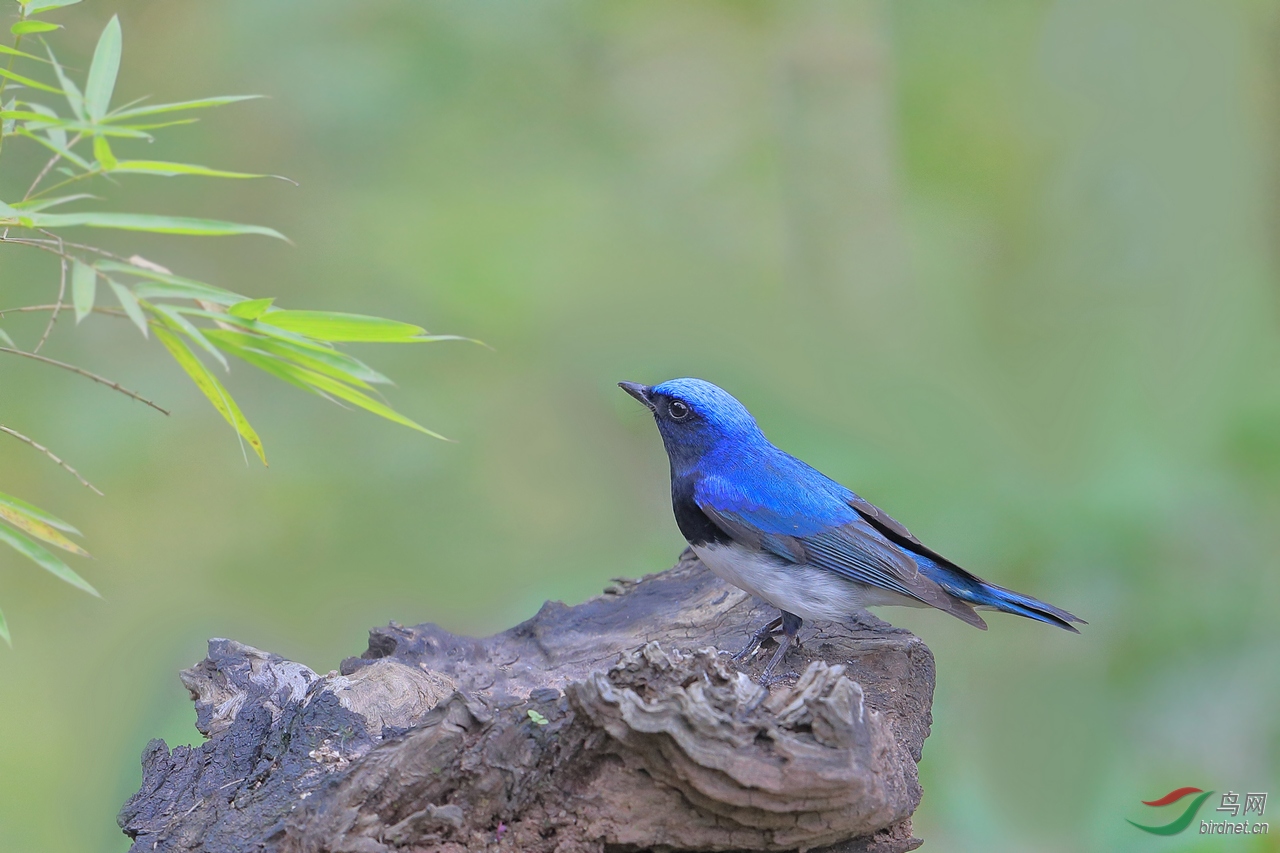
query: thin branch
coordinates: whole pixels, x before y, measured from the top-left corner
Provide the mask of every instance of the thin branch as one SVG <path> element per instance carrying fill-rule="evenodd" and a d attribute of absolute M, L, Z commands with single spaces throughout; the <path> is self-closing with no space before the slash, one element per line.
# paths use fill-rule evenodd
<path fill-rule="evenodd" d="M 50 335 L 58 318 L 66 291 L 68 266 L 66 256 L 60 258 L 60 286 L 53 311 L 40 339 L 32 351 L 33 355 L 38 353 Z"/>
<path fill-rule="evenodd" d="M 45 229 L 36 229 L 41 233 L 63 245 L 73 248 L 98 254 L 111 259 L 124 263 L 130 263 L 132 262 L 128 259 L 103 249 L 85 244 L 74 243 L 64 240 L 58 235 Z"/>
<path fill-rule="evenodd" d="M 37 248 L 74 261 L 74 257 L 54 247 L 68 247 L 90 252 L 124 263 L 129 263 L 128 259 L 108 251 L 93 246 L 65 241 L 60 238 L 55 234 L 44 229 L 37 229 L 40 233 L 48 235 L 52 239 L 43 239 L 31 237 L 11 238 L 7 236 L 8 228 L 0 236 L 0 243 L 9 243 Z"/>
<path fill-rule="evenodd" d="M 69 185 L 85 179 L 107 174 L 99 168 L 80 173 L 36 193 L 27 200 L 37 199 L 50 193 Z"/>
<path fill-rule="evenodd" d="M 32 353 L 7 347 L 0 347 L 0 352 L 7 353 L 35 360 L 70 371 L 98 383 L 102 384 L 151 407 L 167 416 L 170 412 L 137 393 L 125 388 L 118 383 L 78 367 Z"/>
<path fill-rule="evenodd" d="M 0 432 L 7 434 L 27 444 L 42 453 L 76 477 L 79 482 L 100 496 L 104 493 L 88 481 L 76 470 L 47 448 L 30 438 L 4 425 L 0 425 Z"/>
<path fill-rule="evenodd" d="M 61 303 L 57 305 L 52 304 L 42 305 L 26 306 L 4 309 L 0 309 L 0 320 L 7 314 L 14 313 L 27 313 L 47 311 L 58 309 L 70 309 L 75 307 L 71 304 Z M 94 305 L 93 312 L 126 319 L 127 315 L 120 309 L 98 306 Z"/>
<path fill-rule="evenodd" d="M 61 153 L 55 153 L 38 174 L 23 197 L 23 201 L 28 201 L 38 185 L 62 157 Z M 82 138 L 83 134 L 78 134 L 65 146 L 66 150 L 70 150 Z"/>

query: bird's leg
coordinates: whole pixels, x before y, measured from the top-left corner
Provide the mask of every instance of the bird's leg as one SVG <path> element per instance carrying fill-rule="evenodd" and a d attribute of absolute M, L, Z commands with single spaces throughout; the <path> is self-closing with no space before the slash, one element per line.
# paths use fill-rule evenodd
<path fill-rule="evenodd" d="M 747 645 L 731 657 L 732 661 L 741 662 L 751 657 L 764 641 L 783 625 L 783 617 L 779 616 L 753 633 L 748 641 Z"/>
<path fill-rule="evenodd" d="M 796 640 L 797 633 L 802 624 L 802 618 L 786 611 L 782 611 L 781 622 L 783 637 L 778 647 L 761 676 L 760 683 L 766 688 L 779 681 L 794 675 L 794 672 L 775 677 L 774 672 L 783 659 L 790 647 Z"/>

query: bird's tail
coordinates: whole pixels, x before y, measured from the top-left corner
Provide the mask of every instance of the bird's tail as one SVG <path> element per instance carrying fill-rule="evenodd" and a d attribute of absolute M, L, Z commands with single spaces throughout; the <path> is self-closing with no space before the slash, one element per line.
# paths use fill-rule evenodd
<path fill-rule="evenodd" d="M 1072 623 L 1087 624 L 1084 620 L 1064 610 L 1034 598 L 988 582 L 953 564 L 944 565 L 929 559 L 916 559 L 921 569 L 949 594 L 977 608 L 993 609 L 1022 616 L 1074 632 L 1079 633 Z"/>
<path fill-rule="evenodd" d="M 1084 620 L 1062 609 L 1039 600 L 984 581 L 979 581 L 979 585 L 976 589 L 956 590 L 952 593 L 978 607 L 988 607 L 1005 612 L 1019 615 L 1065 629 L 1075 633 L 1080 633 L 1071 623 L 1087 624 Z"/>

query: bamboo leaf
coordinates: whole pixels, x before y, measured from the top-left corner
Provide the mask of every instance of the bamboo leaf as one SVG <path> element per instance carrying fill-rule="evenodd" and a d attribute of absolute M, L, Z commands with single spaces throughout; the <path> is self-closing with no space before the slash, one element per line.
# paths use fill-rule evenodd
<path fill-rule="evenodd" d="M 71 123 L 56 116 L 33 111 L 11 109 L 7 108 L 0 110 L 0 119 L 25 121 L 39 124 L 42 126 L 32 129 L 44 129 L 48 127 L 67 125 Z"/>
<path fill-rule="evenodd" d="M 100 165 L 104 171 L 113 171 L 119 163 L 110 148 L 109 144 L 106 137 L 102 135 L 95 135 L 93 139 L 93 145 L 94 155 Z"/>
<path fill-rule="evenodd" d="M 67 160 L 73 163 L 86 172 L 93 171 L 92 166 L 76 154 L 65 147 L 65 139 L 61 144 L 54 138 L 47 139 L 24 128 L 20 128 L 15 131 L 19 135 L 24 136 L 36 142 Z M 66 174 L 72 174 L 61 168 L 56 171 Z M 57 131 L 52 128 L 49 132 L 51 138 Z"/>
<path fill-rule="evenodd" d="M 102 32 L 94 52 L 87 78 L 84 96 L 85 109 L 90 119 L 95 122 L 102 120 L 107 113 L 116 82 L 120 64 L 122 45 L 121 27 L 117 16 L 113 16 Z"/>
<path fill-rule="evenodd" d="M 228 310 L 231 315 L 250 321 L 259 319 L 273 304 L 275 298 L 263 298 L 243 301 L 230 306 Z"/>
<path fill-rule="evenodd" d="M 37 227 L 53 228 L 78 226 L 158 233 L 203 236 L 219 236 L 253 234 L 274 237 L 282 240 L 286 239 L 282 234 L 268 227 L 194 218 L 102 212 L 87 212 L 68 214 L 37 214 L 32 218 Z"/>
<path fill-rule="evenodd" d="M 223 96 L 180 102 L 150 105 L 120 110 L 107 116 L 106 120 L 112 122 L 130 118 L 161 113 L 213 107 L 246 100 L 262 98 L 262 95 L 240 95 L 236 96 Z"/>
<path fill-rule="evenodd" d="M 84 107 L 84 97 L 74 82 L 67 76 L 54 55 L 51 48 L 46 44 L 46 49 L 61 87 L 59 93 L 64 95 L 74 115 L 82 121 L 86 118 Z"/>
<path fill-rule="evenodd" d="M 111 169 L 118 173 L 148 174 L 169 177 L 186 175 L 236 179 L 248 179 L 274 177 L 283 180 L 289 180 L 280 176 L 220 170 L 198 165 L 159 161 L 127 160 L 119 162 Z"/>
<path fill-rule="evenodd" d="M 424 427 L 377 400 L 330 377 L 292 365 L 286 365 L 287 369 L 297 375 L 305 382 L 320 391 L 346 401 L 393 422 L 406 426 L 436 438 L 449 441 L 446 437 Z"/>
<path fill-rule="evenodd" d="M 30 216 L 0 201 L 0 220 L 2 220 L 7 224 L 16 224 L 22 227 L 31 227 L 32 221 Z"/>
<path fill-rule="evenodd" d="M 154 137 L 140 126 L 122 126 L 98 124 L 90 122 L 78 121 L 74 122 L 65 122 L 60 125 L 64 128 L 76 132 L 98 136 L 144 139 L 148 141 L 154 141 Z"/>
<path fill-rule="evenodd" d="M 314 340 L 305 336 L 272 327 L 259 322 L 246 320 L 227 313 L 211 312 L 200 308 L 182 307 L 175 307 L 175 309 L 186 315 L 212 320 L 223 325 L 232 325 L 255 334 L 286 340 L 300 347 L 323 352 L 333 351 L 332 344 Z"/>
<path fill-rule="evenodd" d="M 291 361 L 301 366 L 368 390 L 373 390 L 370 383 L 391 384 L 389 379 L 351 356 L 331 350 L 320 350 L 301 347 L 289 341 L 223 329 L 215 329 L 204 332 L 215 343 L 231 347 L 250 348 L 283 360 Z"/>
<path fill-rule="evenodd" d="M 78 324 L 91 313 L 95 302 L 97 274 L 94 268 L 78 260 L 73 260 L 71 274 L 72 296 L 76 323 Z"/>
<path fill-rule="evenodd" d="M 369 316 L 332 312 L 279 310 L 269 312 L 259 319 L 262 323 L 320 340 L 335 342 L 411 342 L 426 331 L 416 325 Z"/>
<path fill-rule="evenodd" d="M 348 402 L 386 419 L 439 439 L 450 441 L 446 437 L 426 428 L 397 412 L 388 406 L 335 378 L 272 357 L 265 353 L 248 348 L 237 348 L 228 351 L 246 361 L 297 386 Z"/>
<path fill-rule="evenodd" d="M 28 16 L 42 13 L 54 9 L 76 4 L 82 0 L 39 0 L 26 0 L 26 13 Z"/>
<path fill-rule="evenodd" d="M 175 334 L 164 327 L 156 327 L 156 336 L 219 412 L 253 448 L 266 466 L 267 462 L 261 440 L 241 412 L 238 406 L 218 380 Z"/>
<path fill-rule="evenodd" d="M 35 506 L 6 494 L 0 493 L 0 504 L 21 512 L 59 530 L 78 536 L 83 535 L 75 527 Z"/>
<path fill-rule="evenodd" d="M 95 196 L 84 193 L 45 199 L 34 199 L 23 202 L 13 204 L 14 209 L 36 212 L 78 200 L 99 198 Z"/>
<path fill-rule="evenodd" d="M 49 61 L 5 45 L 0 45 L 0 54 L 9 55 L 48 64 Z"/>
<path fill-rule="evenodd" d="M 124 273 L 148 280 L 133 286 L 134 294 L 143 299 L 170 298 L 201 300 L 221 305 L 229 305 L 247 300 L 244 296 L 210 285 L 153 269 L 132 264 L 107 260 L 98 262 L 96 266 L 101 270 Z"/>
<path fill-rule="evenodd" d="M 200 120 L 193 118 L 156 123 L 129 125 L 123 127 L 138 131 L 144 131 L 197 123 Z M 116 127 L 114 125 L 102 123 L 95 126 L 99 131 L 104 131 L 108 132 Z"/>
<path fill-rule="evenodd" d="M 143 302 L 143 306 L 160 315 L 161 320 L 168 323 L 174 331 L 180 331 L 185 334 L 202 348 L 208 352 L 221 364 L 224 369 L 229 371 L 229 366 L 223 354 L 207 339 L 202 331 L 170 306 L 163 304 L 154 304 Z"/>
<path fill-rule="evenodd" d="M 12 648 L 12 643 L 10 633 L 3 612 L 0 612 L 0 635 L 11 648 Z"/>
<path fill-rule="evenodd" d="M 63 28 L 59 25 L 48 22 L 32 20 L 23 20 L 13 24 L 10 29 L 11 33 L 15 35 L 22 35 L 54 31 Z"/>
<path fill-rule="evenodd" d="M 72 541 L 52 526 L 4 504 L 0 504 L 0 518 L 14 527 L 41 540 L 80 556 L 89 557 L 89 553 Z"/>
<path fill-rule="evenodd" d="M 144 337 L 148 337 L 148 325 L 144 314 L 134 293 L 124 286 L 107 277 L 108 284 L 109 284 L 126 314 L 141 331 Z"/>
<path fill-rule="evenodd" d="M 17 345 L 16 344 L 8 333 L 2 329 L 0 329 L 0 342 L 9 347 L 16 349 Z"/>
<path fill-rule="evenodd" d="M 38 90 L 60 94 L 63 92 L 56 88 L 16 73 L 4 68 L 0 68 L 0 76 L 8 79 L 16 83 Z"/>
<path fill-rule="evenodd" d="M 0 541 L 4 541 L 16 550 L 62 580 L 97 597 L 101 597 L 96 589 L 50 552 L 23 534 L 4 525 L 0 525 Z"/>

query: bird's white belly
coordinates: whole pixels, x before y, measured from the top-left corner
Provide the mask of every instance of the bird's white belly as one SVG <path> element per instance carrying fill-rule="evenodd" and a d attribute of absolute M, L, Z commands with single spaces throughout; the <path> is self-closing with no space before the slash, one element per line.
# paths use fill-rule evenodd
<path fill-rule="evenodd" d="M 854 582 L 825 569 L 807 565 L 791 563 L 773 555 L 750 550 L 736 543 L 726 545 L 712 544 L 691 546 L 702 562 L 711 571 L 726 581 L 762 599 L 773 606 L 807 619 L 840 621 L 869 606 L 888 604 L 921 604 L 898 594 Z"/>

